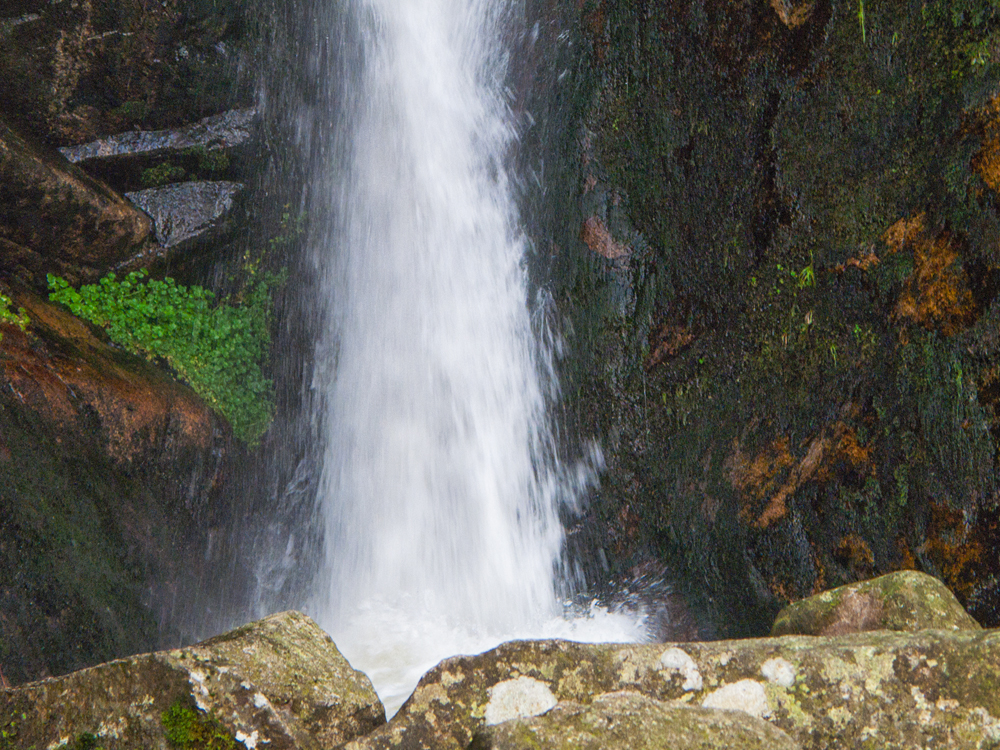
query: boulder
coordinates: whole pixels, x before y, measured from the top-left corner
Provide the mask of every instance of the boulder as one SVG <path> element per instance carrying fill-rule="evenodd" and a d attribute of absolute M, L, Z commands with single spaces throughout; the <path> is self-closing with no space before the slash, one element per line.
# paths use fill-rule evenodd
<path fill-rule="evenodd" d="M 175 747 L 239 748 L 279 750 L 331 748 L 383 724 L 385 712 L 367 677 L 351 668 L 330 639 L 308 616 L 295 612 L 285 612 L 255 622 L 192 647 L 131 657 L 56 678 L 0 692 L 0 726 L 18 747 L 101 747 L 107 750 L 132 750 Z"/>
<path fill-rule="evenodd" d="M 32 143 L 0 120 L 0 217 L 0 239 L 40 256 L 49 270 L 75 277 L 88 269 L 102 271 L 125 260 L 140 251 L 151 239 L 151 223 L 149 218 L 108 187 L 58 155 Z M 12 263 L 25 267 L 23 260 L 2 255 L 0 265 L 9 268 Z"/>
<path fill-rule="evenodd" d="M 638 693 L 622 691 L 598 696 L 588 705 L 570 701 L 561 702 L 546 714 L 534 718 L 510 720 L 484 730 L 475 736 L 470 750 L 560 750 L 567 747 L 582 750 L 642 750 L 660 748 L 675 750 L 703 750 L 737 748 L 768 750 L 795 750 L 800 747 L 787 734 L 764 721 L 736 711 L 722 711 L 678 705 L 655 700 Z"/>
<path fill-rule="evenodd" d="M 242 184 L 230 182 L 190 182 L 129 193 L 125 196 L 152 217 L 158 242 L 165 248 L 172 248 L 183 242 L 203 236 L 220 226 L 220 221 L 232 207 L 234 198 L 243 188 Z"/>
<path fill-rule="evenodd" d="M 626 690 L 655 700 L 719 711 L 719 720 L 734 710 L 770 723 L 810 750 L 859 747 L 993 748 L 1000 742 L 1000 696 L 994 688 L 1000 678 L 1000 632 L 925 630 L 918 633 L 874 632 L 832 637 L 798 636 L 682 644 L 590 645 L 560 641 L 512 642 L 480 655 L 449 658 L 427 674 L 390 724 L 347 745 L 352 750 L 400 748 L 467 748 L 477 736 L 496 736 L 499 743 L 512 733 L 527 741 L 533 731 L 544 746 L 551 736 L 539 721 L 522 724 L 523 729 L 488 730 L 491 720 L 509 721 L 537 714 L 569 701 L 591 707 L 597 696 Z M 580 710 L 580 722 L 594 721 L 611 707 L 607 703 Z M 553 721 L 572 724 L 574 708 L 567 706 Z"/>
<path fill-rule="evenodd" d="M 778 614 L 772 629 L 772 635 L 838 635 L 877 630 L 916 632 L 925 629 L 963 630 L 978 630 L 982 627 L 967 613 L 950 590 L 937 578 L 915 571 L 899 571 L 870 580 L 839 587 L 789 605 Z"/>

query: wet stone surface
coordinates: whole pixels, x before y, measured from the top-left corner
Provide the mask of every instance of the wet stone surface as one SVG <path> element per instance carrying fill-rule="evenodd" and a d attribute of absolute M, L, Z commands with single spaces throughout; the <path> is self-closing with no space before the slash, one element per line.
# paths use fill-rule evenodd
<path fill-rule="evenodd" d="M 213 229 L 218 228 L 220 221 L 232 207 L 235 196 L 243 190 L 243 185 L 232 182 L 191 182 L 127 193 L 126 197 L 150 216 L 153 220 L 157 240 L 165 248 L 170 248 L 203 235 Z"/>

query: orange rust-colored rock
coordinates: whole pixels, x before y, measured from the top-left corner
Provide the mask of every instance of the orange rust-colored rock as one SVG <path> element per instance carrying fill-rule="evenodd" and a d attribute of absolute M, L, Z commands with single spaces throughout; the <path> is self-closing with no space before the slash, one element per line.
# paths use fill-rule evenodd
<path fill-rule="evenodd" d="M 855 268 L 862 271 L 866 271 L 878 264 L 880 260 L 876 254 L 872 252 L 856 258 L 850 258 L 842 264 L 838 264 L 831 269 L 834 273 L 843 274 L 848 268 Z"/>
<path fill-rule="evenodd" d="M 841 538 L 833 550 L 834 558 L 840 563 L 851 570 L 852 574 L 857 578 L 863 578 L 870 577 L 874 572 L 874 556 L 870 547 L 866 541 L 857 534 L 850 534 Z"/>
<path fill-rule="evenodd" d="M 592 216 L 585 220 L 581 233 L 581 240 L 595 253 L 611 260 L 616 260 L 627 256 L 630 251 L 628 247 L 614 240 L 610 232 L 603 222 L 597 216 Z"/>
<path fill-rule="evenodd" d="M 665 323 L 654 331 L 651 337 L 651 353 L 646 363 L 647 372 L 666 360 L 676 356 L 695 340 L 694 332 L 688 327 L 670 323 Z"/>
<path fill-rule="evenodd" d="M 933 232 L 928 228 L 925 214 L 921 213 L 908 219 L 901 219 L 886 232 L 884 238 L 888 246 L 888 253 L 913 252 L 914 270 L 906 282 L 895 307 L 894 315 L 897 320 L 908 321 L 950 336 L 971 326 L 979 314 L 959 252 L 959 241 L 947 230 Z"/>
<path fill-rule="evenodd" d="M 604 61 L 609 45 L 609 41 L 606 26 L 606 13 L 603 0 L 593 5 L 591 9 L 584 12 L 583 17 L 583 25 L 591 40 L 596 58 L 599 63 Z M 584 10 L 584 0 L 578 0 L 577 5 L 579 9 Z"/>
<path fill-rule="evenodd" d="M 835 452 L 832 458 L 840 461 L 860 476 L 868 476 L 875 472 L 871 457 L 872 449 L 871 444 L 863 446 L 858 441 L 856 432 L 845 425 L 835 426 L 835 432 L 841 436 L 835 447 Z"/>
<path fill-rule="evenodd" d="M 793 0 L 770 0 L 770 4 L 781 20 L 789 29 L 795 29 L 801 26 L 808 21 L 811 17 L 815 8 L 815 2 L 808 0 L 804 2 L 796 2 Z"/>
<path fill-rule="evenodd" d="M 972 166 L 974 170 L 993 191 L 1000 192 L 1000 94 L 992 99 L 976 113 L 976 118 L 983 126 L 983 141 L 982 146 L 972 159 Z"/>
<path fill-rule="evenodd" d="M 779 476 L 795 462 L 789 451 L 787 438 L 780 437 L 766 446 L 764 450 L 752 457 L 746 455 L 738 441 L 734 442 L 733 450 L 726 461 L 725 466 L 730 483 L 743 497 L 743 507 L 741 514 L 746 521 L 754 514 L 752 509 L 775 490 Z"/>
<path fill-rule="evenodd" d="M 807 482 L 825 479 L 830 464 L 842 456 L 842 449 L 851 447 L 847 422 L 858 410 L 854 402 L 848 402 L 840 409 L 840 419 L 832 425 L 824 429 L 808 443 L 804 457 L 797 461 L 790 453 L 787 439 L 782 437 L 770 444 L 767 449 L 752 459 L 746 458 L 737 442 L 725 464 L 731 485 L 742 495 L 741 519 L 748 523 L 756 516 L 753 526 L 764 529 L 787 515 L 787 504 L 792 495 Z M 790 467 L 790 471 L 784 476 L 784 470 Z M 778 484 L 781 475 L 785 480 Z M 763 501 L 764 507 L 757 515 Z"/>
<path fill-rule="evenodd" d="M 100 340 L 84 322 L 31 294 L 23 291 L 14 295 L 15 304 L 24 307 L 31 321 L 26 333 L 13 326 L 4 326 L 0 350 L 0 377 L 22 403 L 62 431 L 87 434 L 94 426 L 95 416 L 105 452 L 119 463 L 144 459 L 168 445 L 178 449 L 208 452 L 224 429 L 221 422 L 194 392 L 155 367 Z"/>
<path fill-rule="evenodd" d="M 988 572 L 983 570 L 987 553 L 976 531 L 963 512 L 941 503 L 930 503 L 930 520 L 922 550 L 937 566 L 946 585 L 963 601 L 972 593 L 981 575 Z"/>
<path fill-rule="evenodd" d="M 815 476 L 830 448 L 831 440 L 825 436 L 820 436 L 810 443 L 805 456 L 791 472 L 787 481 L 770 500 L 763 512 L 757 519 L 756 524 L 759 528 L 766 528 L 772 523 L 784 517 L 787 513 L 787 501 L 797 489 Z"/>

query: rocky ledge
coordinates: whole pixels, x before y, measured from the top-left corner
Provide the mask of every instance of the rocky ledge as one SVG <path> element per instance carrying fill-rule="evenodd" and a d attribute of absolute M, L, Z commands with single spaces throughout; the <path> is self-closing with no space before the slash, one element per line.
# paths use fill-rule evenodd
<path fill-rule="evenodd" d="M 389 724 L 366 676 L 350 668 L 330 639 L 307 616 L 292 612 L 275 615 L 190 648 L 133 657 L 0 693 L 0 748 L 220 748 L 445 748 L 513 750 L 571 748 L 878 748 L 996 748 L 1000 742 L 1000 632 L 980 629 L 939 582 L 919 573 L 903 572 L 810 598 L 779 615 L 775 630 L 797 627 L 801 634 L 759 639 L 679 644 L 581 644 L 562 641 L 510 642 L 481 655 L 452 657 L 431 670 Z M 838 635 L 814 635 L 807 622 L 824 629 L 838 621 Z M 856 610 L 861 600 L 870 616 L 851 621 L 843 613 Z"/>

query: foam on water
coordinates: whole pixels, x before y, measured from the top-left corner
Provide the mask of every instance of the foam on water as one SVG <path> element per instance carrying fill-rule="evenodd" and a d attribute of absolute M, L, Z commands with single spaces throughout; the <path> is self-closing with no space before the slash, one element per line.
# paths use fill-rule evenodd
<path fill-rule="evenodd" d="M 505 166 L 515 140 L 505 90 L 508 3 L 498 0 L 352 0 L 363 53 L 341 97 L 350 131 L 324 198 L 337 219 L 321 261 L 328 324 L 313 387 L 322 394 L 326 449 L 320 491 L 320 513 L 325 533 L 325 559 L 310 609 L 355 666 L 367 672 L 393 712 L 423 672 L 446 655 L 481 651 L 511 637 L 562 637 L 589 640 L 633 640 L 641 636 L 641 624 L 626 616 L 596 612 L 567 620 L 557 594 L 556 576 L 564 539 L 557 504 L 573 498 L 588 477 L 559 467 L 546 411 L 553 388 L 547 352 L 531 328 L 523 259 L 525 243 Z"/>

